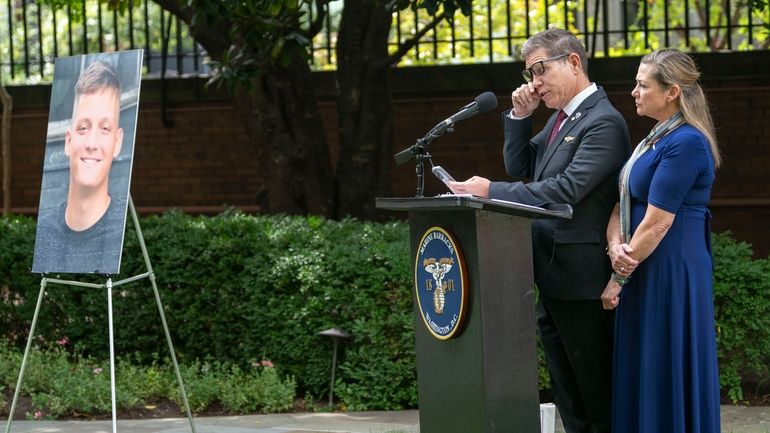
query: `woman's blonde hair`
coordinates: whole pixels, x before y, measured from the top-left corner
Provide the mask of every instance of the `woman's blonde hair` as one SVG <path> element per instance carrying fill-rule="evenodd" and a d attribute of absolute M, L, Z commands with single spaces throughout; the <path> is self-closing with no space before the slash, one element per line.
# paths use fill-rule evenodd
<path fill-rule="evenodd" d="M 646 55 L 641 59 L 641 63 L 652 65 L 654 69 L 652 76 L 663 88 L 669 88 L 676 83 L 681 89 L 679 100 L 679 106 L 685 122 L 691 125 L 703 133 L 709 142 L 715 167 L 719 167 L 721 160 L 712 119 L 706 97 L 698 81 L 700 74 L 694 61 L 690 56 L 675 49 L 661 49 Z"/>

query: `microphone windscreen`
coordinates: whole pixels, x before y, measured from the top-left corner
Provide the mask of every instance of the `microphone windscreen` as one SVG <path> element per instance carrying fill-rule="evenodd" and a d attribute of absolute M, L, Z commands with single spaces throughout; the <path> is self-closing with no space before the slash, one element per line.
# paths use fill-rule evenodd
<path fill-rule="evenodd" d="M 475 100 L 479 112 L 484 113 L 492 110 L 496 108 L 498 103 L 496 96 L 493 92 L 488 91 L 476 96 Z"/>

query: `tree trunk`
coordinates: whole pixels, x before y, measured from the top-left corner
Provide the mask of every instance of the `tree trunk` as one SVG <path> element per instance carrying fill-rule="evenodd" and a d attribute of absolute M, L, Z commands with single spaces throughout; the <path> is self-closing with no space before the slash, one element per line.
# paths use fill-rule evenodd
<path fill-rule="evenodd" d="M 264 183 L 257 196 L 258 203 L 264 211 L 297 214 L 311 214 L 331 216 L 333 208 L 333 181 L 330 158 L 320 115 L 312 88 L 311 71 L 306 63 L 295 62 L 287 68 L 263 70 L 259 77 L 253 80 L 255 91 L 251 93 L 244 91 L 234 96 L 235 105 L 245 125 L 260 165 L 259 169 Z"/>
<path fill-rule="evenodd" d="M 3 177 L 2 181 L 3 197 L 3 215 L 10 215 L 11 203 L 11 126 L 12 104 L 12 98 L 7 92 L 4 86 L 0 85 L 0 102 L 2 105 L 2 123 L 0 127 L 0 141 L 2 148 L 2 157 Z"/>
<path fill-rule="evenodd" d="M 260 75 L 252 80 L 253 90 L 237 89 L 233 96 L 235 107 L 242 120 L 260 164 L 258 175 L 262 178 L 262 186 L 255 194 L 255 199 L 264 213 L 314 214 L 326 216 L 332 216 L 334 191 L 331 163 L 321 119 L 313 89 L 310 69 L 306 60 L 298 58 L 292 60 L 289 66 L 281 67 L 260 64 Z M 188 3 L 175 0 L 153 0 L 188 24 L 192 35 L 204 47 L 211 58 L 219 62 L 234 42 L 230 37 L 229 29 L 231 24 L 225 16 L 214 24 L 204 20 L 193 21 L 193 11 Z"/>
<path fill-rule="evenodd" d="M 369 219 L 375 216 L 374 197 L 389 195 L 391 182 L 391 169 L 393 141 L 392 106 L 388 77 L 390 65 L 387 40 L 392 17 L 382 1 L 364 0 L 346 0 L 341 19 L 337 47 L 337 81 L 338 93 L 337 106 L 340 137 L 340 154 L 336 172 L 336 217 L 349 215 Z"/>

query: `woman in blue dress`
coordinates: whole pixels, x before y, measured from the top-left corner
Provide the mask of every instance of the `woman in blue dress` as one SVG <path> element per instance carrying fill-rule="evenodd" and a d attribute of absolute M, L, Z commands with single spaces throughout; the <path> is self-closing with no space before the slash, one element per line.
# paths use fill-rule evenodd
<path fill-rule="evenodd" d="M 612 431 L 618 433 L 714 433 L 720 431 L 719 390 L 712 290 L 712 265 L 708 203 L 716 168 L 721 164 L 713 126 L 705 96 L 698 82 L 699 72 L 690 56 L 675 50 L 658 50 L 642 58 L 632 93 L 638 114 L 656 119 L 658 123 L 632 154 L 620 175 L 620 202 L 616 207 L 607 229 L 608 251 L 614 271 L 602 297 L 605 309 L 617 308 L 614 346 Z"/>

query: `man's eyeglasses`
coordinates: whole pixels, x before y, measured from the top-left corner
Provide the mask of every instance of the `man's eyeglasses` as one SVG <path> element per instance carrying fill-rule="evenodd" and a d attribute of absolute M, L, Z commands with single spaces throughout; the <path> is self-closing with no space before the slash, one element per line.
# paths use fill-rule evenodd
<path fill-rule="evenodd" d="M 522 71 L 522 75 L 526 82 L 531 82 L 535 76 L 541 76 L 545 71 L 545 63 L 561 59 L 570 55 L 570 53 L 567 53 L 552 57 L 536 62 L 529 67 Z"/>

